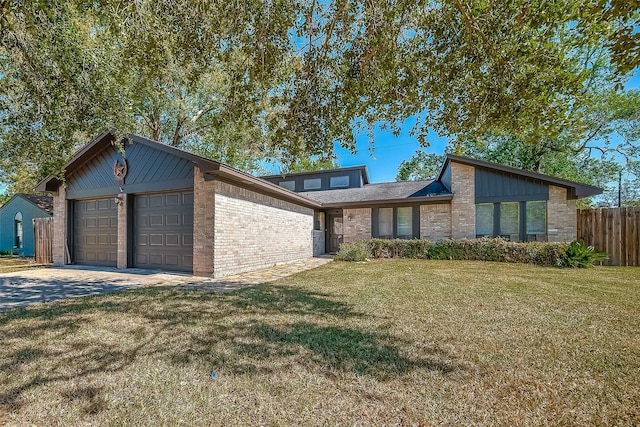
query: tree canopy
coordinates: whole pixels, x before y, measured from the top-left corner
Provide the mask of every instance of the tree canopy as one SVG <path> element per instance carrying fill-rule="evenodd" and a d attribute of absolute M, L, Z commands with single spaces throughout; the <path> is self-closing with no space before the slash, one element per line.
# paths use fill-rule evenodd
<path fill-rule="evenodd" d="M 591 119 L 591 126 L 585 129 L 583 137 L 576 140 L 563 137 L 542 139 L 539 144 L 530 144 L 512 135 L 488 134 L 478 140 L 468 140 L 449 145 L 446 150 L 454 153 L 498 163 L 526 170 L 530 170 L 602 187 L 606 190 L 599 203 L 617 207 L 619 201 L 626 205 L 636 205 L 640 200 L 640 91 L 634 89 L 628 91 L 613 91 L 600 97 L 599 101 L 589 109 L 588 115 Z M 444 160 L 444 155 L 428 154 L 423 151 L 417 151 L 411 158 L 402 162 L 398 170 L 397 180 L 412 180 L 432 178 L 439 170 Z M 622 187 L 621 202 L 617 198 L 618 186 Z"/>
<path fill-rule="evenodd" d="M 345 0 L 210 1 L 190 0 L 79 1 L 75 0 L 43 1 L 0 2 L 0 167 L 4 180 L 16 185 L 32 185 L 34 180 L 59 170 L 72 151 L 103 129 L 116 129 L 119 133 L 133 132 L 250 170 L 262 160 L 277 159 L 286 163 L 312 155 L 330 156 L 336 143 L 355 151 L 355 133 L 380 125 L 395 130 L 409 117 L 418 117 L 413 131 L 424 145 L 429 128 L 459 141 L 476 140 L 492 132 L 506 133 L 534 146 L 548 140 L 579 139 L 590 126 L 588 108 L 598 100 L 594 91 L 586 90 L 596 82 L 615 87 L 640 63 L 640 37 L 635 31 L 640 17 L 639 1 L 563 0 L 544 1 L 416 0 L 379 1 Z"/>

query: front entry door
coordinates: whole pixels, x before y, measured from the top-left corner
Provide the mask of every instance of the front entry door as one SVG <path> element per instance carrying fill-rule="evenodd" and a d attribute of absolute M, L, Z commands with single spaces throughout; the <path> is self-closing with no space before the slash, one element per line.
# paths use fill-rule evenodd
<path fill-rule="evenodd" d="M 342 214 L 329 214 L 328 217 L 329 253 L 335 253 L 339 250 L 339 246 L 343 241 L 343 219 Z"/>

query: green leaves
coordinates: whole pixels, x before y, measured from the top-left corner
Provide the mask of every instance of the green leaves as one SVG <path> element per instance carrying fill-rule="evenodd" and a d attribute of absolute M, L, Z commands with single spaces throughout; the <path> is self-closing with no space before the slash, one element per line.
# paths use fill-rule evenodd
<path fill-rule="evenodd" d="M 134 132 L 177 146 L 196 147 L 243 168 L 266 158 L 278 158 L 286 163 L 313 155 L 330 156 L 336 142 L 349 149 L 355 149 L 355 133 L 382 123 L 394 130 L 410 116 L 421 117 L 413 131 L 422 141 L 429 129 L 458 140 L 476 140 L 490 133 L 509 134 L 533 146 L 559 138 L 578 139 L 590 125 L 587 109 L 596 102 L 592 86 L 615 86 L 638 64 L 637 34 L 638 2 L 567 1 L 403 0 L 347 1 L 287 0 L 234 2 L 178 0 L 120 2 L 111 0 L 43 2 L 33 0 L 14 3 L 4 8 L 0 20 L 0 119 L 5 125 L 0 131 L 0 168 L 5 172 L 31 158 L 38 177 L 59 170 L 72 151 L 105 128 Z M 29 140 L 48 147 L 35 150 Z M 41 151 L 52 153 L 46 161 L 39 156 Z"/>

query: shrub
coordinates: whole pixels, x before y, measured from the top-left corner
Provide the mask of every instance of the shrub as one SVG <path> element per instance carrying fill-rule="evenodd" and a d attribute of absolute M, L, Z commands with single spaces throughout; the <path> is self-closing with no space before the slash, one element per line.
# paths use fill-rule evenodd
<path fill-rule="evenodd" d="M 367 241 L 359 241 L 359 242 L 348 244 L 341 244 L 338 252 L 335 257 L 335 259 L 343 261 L 364 261 L 371 258 L 371 253 L 370 248 Z"/>
<path fill-rule="evenodd" d="M 0 250 L 0 256 L 10 256 L 14 255 L 13 251 L 11 250 Z"/>
<path fill-rule="evenodd" d="M 595 252 L 593 246 L 587 246 L 581 241 L 574 241 L 568 246 L 566 251 L 559 259 L 559 266 L 564 267 L 584 268 L 591 267 L 595 261 L 602 261 L 606 259 L 606 254 L 602 252 Z"/>
<path fill-rule="evenodd" d="M 336 256 L 337 260 L 352 261 L 360 261 L 370 258 L 403 258 L 445 260 L 472 260 L 519 263 L 524 263 L 547 266 L 570 267 L 587 267 L 592 265 L 594 261 L 603 260 L 605 255 L 601 253 L 594 252 L 592 247 L 585 247 L 581 242 L 565 243 L 531 242 L 525 243 L 512 242 L 498 238 L 482 238 L 478 239 L 442 240 L 433 242 L 419 239 L 408 240 L 396 239 L 372 239 L 350 244 L 343 244 Z"/>

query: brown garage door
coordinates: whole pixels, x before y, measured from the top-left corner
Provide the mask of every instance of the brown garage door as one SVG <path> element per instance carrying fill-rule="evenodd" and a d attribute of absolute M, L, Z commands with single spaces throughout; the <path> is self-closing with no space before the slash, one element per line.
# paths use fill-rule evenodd
<path fill-rule="evenodd" d="M 135 267 L 142 268 L 193 272 L 193 231 L 194 197 L 193 192 L 172 192 L 144 195 L 136 195 L 134 199 L 134 256 L 133 263 Z"/>
<path fill-rule="evenodd" d="M 74 235 L 73 244 L 75 264 L 105 266 L 116 266 L 117 260 L 117 206 L 113 198 L 107 199 L 79 200 L 74 202 Z"/>

